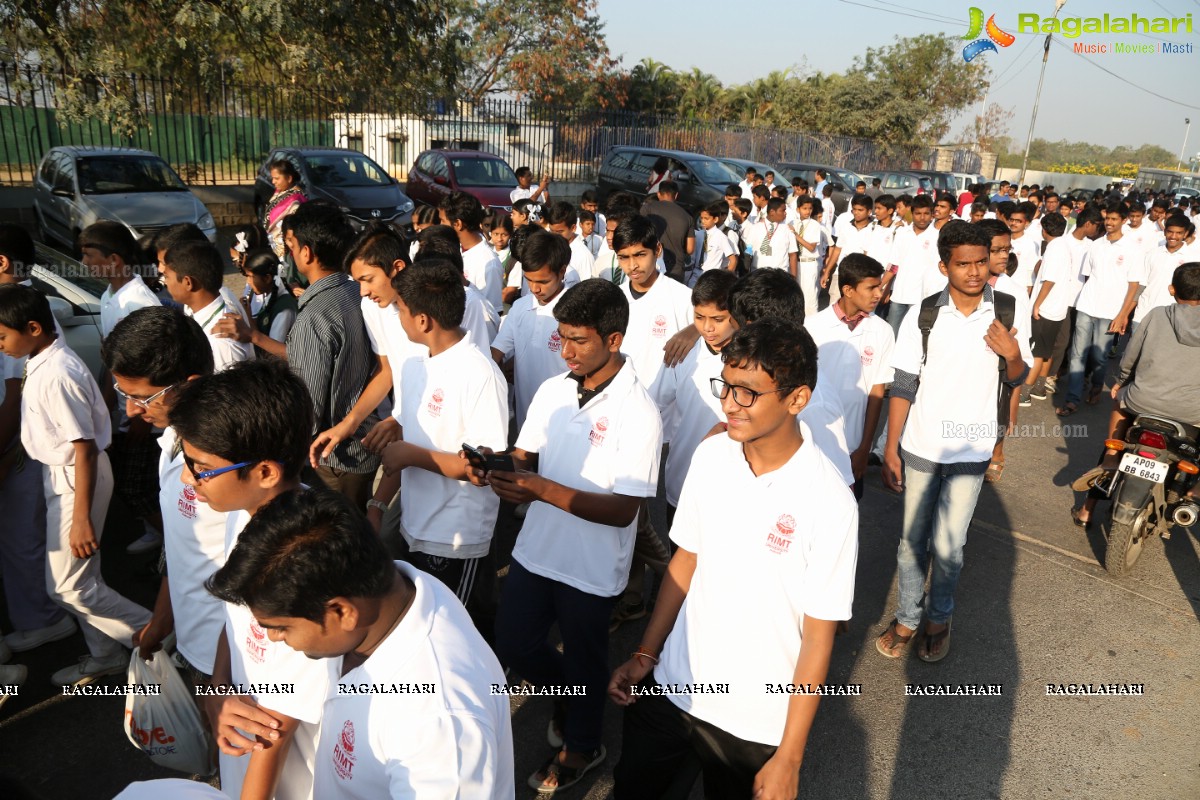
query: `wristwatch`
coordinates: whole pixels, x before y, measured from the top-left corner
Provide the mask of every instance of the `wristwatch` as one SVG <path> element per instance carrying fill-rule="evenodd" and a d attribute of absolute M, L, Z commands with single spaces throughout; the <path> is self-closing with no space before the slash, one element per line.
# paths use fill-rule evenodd
<path fill-rule="evenodd" d="M 376 508 L 383 512 L 388 511 L 388 504 L 373 498 L 372 498 L 367 501 L 367 509 Z"/>

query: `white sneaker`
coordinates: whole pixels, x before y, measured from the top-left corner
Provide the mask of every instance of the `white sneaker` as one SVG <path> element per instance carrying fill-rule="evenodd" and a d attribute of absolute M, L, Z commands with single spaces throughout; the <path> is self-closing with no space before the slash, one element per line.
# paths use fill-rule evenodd
<path fill-rule="evenodd" d="M 146 534 L 126 547 L 126 554 L 135 555 L 152 552 L 162 547 L 163 542 L 161 534 L 148 528 Z"/>
<path fill-rule="evenodd" d="M 4 643 L 13 652 L 17 653 L 29 651 L 45 644 L 67 638 L 74 634 L 76 630 L 76 625 L 74 620 L 69 614 L 65 614 L 58 623 L 43 628 L 26 631 L 18 631 L 4 636 Z"/>
<path fill-rule="evenodd" d="M 6 691 L 0 692 L 0 708 L 12 696 L 16 695 L 27 679 L 28 675 L 27 667 L 23 665 L 5 665 L 0 667 L 0 687 L 15 687 L 17 691 Z"/>
<path fill-rule="evenodd" d="M 76 664 L 62 669 L 54 673 L 51 677 L 51 683 L 58 686 L 81 685 L 87 685 L 102 677 L 126 672 L 130 659 L 123 649 L 120 654 L 110 661 L 100 661 L 90 656 L 82 656 Z"/>

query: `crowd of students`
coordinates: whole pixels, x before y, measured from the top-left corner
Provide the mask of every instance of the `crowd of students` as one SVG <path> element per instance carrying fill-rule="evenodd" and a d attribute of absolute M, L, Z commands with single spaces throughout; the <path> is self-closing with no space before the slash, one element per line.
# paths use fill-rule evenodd
<path fill-rule="evenodd" d="M 852 614 L 860 500 L 869 463 L 880 463 L 885 487 L 903 493 L 897 611 L 875 640 L 882 656 L 946 657 L 966 536 L 983 481 L 1002 479 L 1004 434 L 1022 407 L 1062 389 L 1061 416 L 1099 397 L 1114 334 L 1131 339 L 1118 378 L 1112 428 L 1143 408 L 1200 417 L 1200 267 L 1191 215 L 1161 199 L 1117 198 L 1065 212 L 1055 192 L 1031 187 L 1027 199 L 890 196 L 861 187 L 834 221 L 829 187 L 734 185 L 693 223 L 668 175 L 646 196 L 585 194 L 579 207 L 551 198 L 523 169 L 511 214 L 489 215 L 473 196 L 458 191 L 416 215 L 414 241 L 381 224 L 356 233 L 338 208 L 304 201 L 279 220 L 282 262 L 253 227 L 238 232 L 230 256 L 248 280 L 242 299 L 223 288 L 221 254 L 191 226 L 175 226 L 139 244 L 120 223 L 96 222 L 81 234 L 84 265 L 110 283 L 101 304 L 103 376 L 99 382 L 65 343 L 46 298 L 29 283 L 34 246 L 22 228 L 0 225 L 0 447 L 0 517 L 7 521 L 0 561 L 11 622 L 5 650 L 22 652 L 83 630 L 88 655 L 50 677 L 55 684 L 84 684 L 125 670 L 131 646 L 145 659 L 169 644 L 209 721 L 224 794 L 244 798 L 513 797 L 516 789 L 508 696 L 521 681 L 553 698 L 544 763 L 524 783 L 546 796 L 568 789 L 606 760 L 601 721 L 608 698 L 625 708 L 615 798 L 685 798 L 700 777 L 709 798 L 793 798 L 820 694 L 836 631 Z M 115 492 L 147 523 L 135 551 L 163 545 L 161 588 L 153 609 L 139 607 L 104 584 L 98 551 L 107 508 Z M 611 669 L 610 632 L 649 615 L 639 646 Z M 156 262 L 164 298 L 136 274 L 140 246 Z M 671 547 L 650 521 L 662 474 Z M 515 548 L 500 553 L 497 525 L 508 514 L 521 519 Z M 25 681 L 24 667 L 6 665 L 3 683 Z M 1189 401 L 1154 400 L 1168 384 Z M 1183 365 L 1149 357 L 1152 344 Z"/>

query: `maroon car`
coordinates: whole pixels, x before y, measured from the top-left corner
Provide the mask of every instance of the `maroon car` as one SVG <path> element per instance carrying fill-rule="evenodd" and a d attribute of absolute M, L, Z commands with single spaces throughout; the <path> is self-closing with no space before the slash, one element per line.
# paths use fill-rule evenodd
<path fill-rule="evenodd" d="M 511 167 L 501 157 L 477 151 L 461 151 L 434 149 L 421 152 L 408 174 L 406 192 L 410 198 L 416 202 L 436 207 L 444 197 L 455 191 L 464 191 L 478 198 L 485 209 L 510 211 L 512 204 L 510 193 L 518 184 Z"/>

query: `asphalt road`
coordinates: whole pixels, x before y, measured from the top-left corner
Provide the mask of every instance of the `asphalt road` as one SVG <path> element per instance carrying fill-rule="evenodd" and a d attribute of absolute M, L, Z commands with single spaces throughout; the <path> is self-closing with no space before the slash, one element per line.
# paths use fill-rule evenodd
<path fill-rule="evenodd" d="M 1129 578 L 1114 581 L 1102 568 L 1104 528 L 1085 534 L 1070 523 L 1071 480 L 1094 463 L 1108 414 L 1107 406 L 1086 407 L 1068 420 L 1058 420 L 1045 400 L 1019 412 L 1023 435 L 1007 443 L 1008 469 L 1001 484 L 984 486 L 970 534 L 958 594 L 951 653 L 936 666 L 911 658 L 892 663 L 875 653 L 874 639 L 895 608 L 895 555 L 902 500 L 882 489 L 876 468 L 861 507 L 860 548 L 853 621 L 835 644 L 829 684 L 860 684 L 862 696 L 825 698 L 818 713 L 801 774 L 801 799 L 869 798 L 873 800 L 1024 798 L 1191 800 L 1200 796 L 1200 624 L 1200 548 L 1196 531 L 1177 531 L 1170 541 L 1151 540 Z M 123 736 L 123 700 L 114 698 L 62 697 L 47 676 L 85 652 L 78 635 L 13 658 L 31 669 L 27 686 L 0 711 L 0 799 L 108 800 L 130 781 L 177 775 L 152 766 Z M 101 546 L 105 579 L 133 599 L 150 605 L 157 585 L 152 556 L 128 557 L 123 547 L 141 534 L 115 501 Z M 549 753 L 544 737 L 550 701 L 533 699 L 513 701 L 518 797 L 534 797 L 523 782 Z M 565 797 L 599 800 L 610 796 L 612 767 L 619 757 L 621 710 L 609 704 L 605 720 L 608 761 Z M 1047 696 L 1046 685 L 1069 683 L 1144 683 L 1145 696 L 1093 698 Z M 906 697 L 905 684 L 1001 684 L 1000 697 Z M 636 646 L 645 622 L 628 624 L 613 636 L 610 652 L 614 667 Z M 240 277 L 230 275 L 226 281 L 238 291 Z"/>

